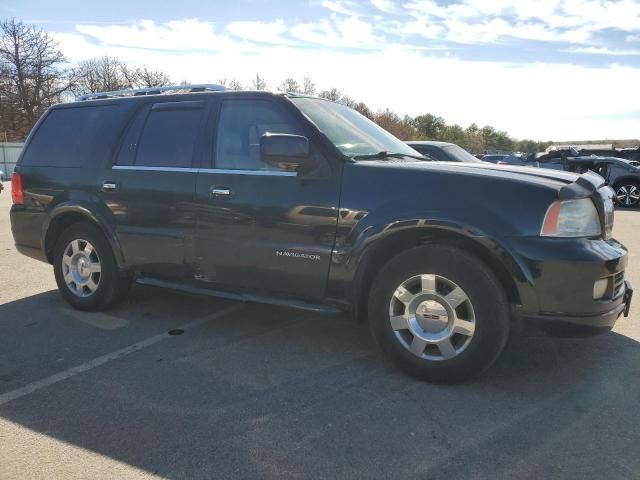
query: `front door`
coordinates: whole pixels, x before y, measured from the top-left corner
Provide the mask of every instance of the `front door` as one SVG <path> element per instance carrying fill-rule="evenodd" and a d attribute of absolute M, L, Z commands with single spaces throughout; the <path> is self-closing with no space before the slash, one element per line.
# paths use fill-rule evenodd
<path fill-rule="evenodd" d="M 318 299 L 323 297 L 333 248 L 338 214 L 339 188 L 341 170 L 336 164 L 331 166 L 310 137 L 310 153 L 315 166 L 311 173 L 303 174 L 279 169 L 262 161 L 260 150 L 260 137 L 266 133 L 279 133 L 309 136 L 309 128 L 286 99 L 263 97 L 228 99 L 217 105 L 218 119 L 211 145 L 212 168 L 202 168 L 197 178 L 198 226 L 195 242 L 197 265 L 196 279 L 219 287 L 265 294 L 276 293 L 298 298 Z"/>

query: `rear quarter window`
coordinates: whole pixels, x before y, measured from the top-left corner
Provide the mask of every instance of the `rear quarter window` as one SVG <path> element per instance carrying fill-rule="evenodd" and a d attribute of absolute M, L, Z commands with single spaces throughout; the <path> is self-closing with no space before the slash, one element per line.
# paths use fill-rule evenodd
<path fill-rule="evenodd" d="M 49 111 L 29 142 L 22 158 L 21 164 L 27 166 L 66 167 L 79 167 L 85 164 L 98 162 L 111 154 L 118 133 L 119 119 L 122 112 L 117 104 L 55 108 Z"/>

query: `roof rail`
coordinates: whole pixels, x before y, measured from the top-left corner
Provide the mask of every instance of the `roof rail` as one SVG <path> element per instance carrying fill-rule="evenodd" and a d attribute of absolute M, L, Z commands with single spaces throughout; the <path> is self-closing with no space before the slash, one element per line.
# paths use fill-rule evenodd
<path fill-rule="evenodd" d="M 222 91 L 226 89 L 223 85 L 215 84 L 197 84 L 193 85 L 181 85 L 154 87 L 133 89 L 126 89 L 107 92 L 99 92 L 81 95 L 76 97 L 75 101 L 83 101 L 110 98 L 134 96 L 157 95 L 165 92 L 187 90 L 190 92 L 217 91 Z"/>

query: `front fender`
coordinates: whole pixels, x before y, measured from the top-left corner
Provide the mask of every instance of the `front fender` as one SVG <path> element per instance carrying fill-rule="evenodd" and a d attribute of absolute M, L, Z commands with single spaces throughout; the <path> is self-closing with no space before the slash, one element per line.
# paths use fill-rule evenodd
<path fill-rule="evenodd" d="M 375 222 L 376 216 L 370 216 L 353 226 L 337 241 L 330 273 L 330 291 L 350 299 L 356 306 L 363 290 L 369 287 L 378 270 L 393 256 L 403 250 L 422 244 L 438 242 L 470 250 L 489 266 L 508 290 L 513 301 L 533 309 L 537 308 L 537 297 L 534 290 L 534 275 L 524 259 L 505 241 L 498 240 L 492 235 L 468 224 L 434 218 L 414 217 L 390 221 L 381 224 Z M 350 215 L 340 215 L 341 219 Z"/>

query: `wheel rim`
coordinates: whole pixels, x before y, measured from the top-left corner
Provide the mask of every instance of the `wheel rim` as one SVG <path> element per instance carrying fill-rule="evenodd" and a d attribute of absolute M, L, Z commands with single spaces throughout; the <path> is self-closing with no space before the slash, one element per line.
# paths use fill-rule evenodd
<path fill-rule="evenodd" d="M 419 358 L 438 361 L 449 360 L 461 354 L 469 345 L 475 333 L 476 327 L 476 317 L 471 301 L 462 288 L 443 276 L 431 274 L 421 274 L 409 278 L 396 288 L 390 301 L 389 314 L 391 326 L 397 339 L 406 349 Z"/>
<path fill-rule="evenodd" d="M 100 259 L 97 252 L 90 242 L 82 239 L 76 239 L 68 243 L 62 255 L 62 270 L 64 281 L 71 292 L 75 295 L 81 297 L 87 297 L 93 294 L 97 289 L 99 285 L 101 274 L 101 266 Z"/>
<path fill-rule="evenodd" d="M 628 207 L 637 204 L 640 200 L 640 187 L 633 184 L 626 184 L 619 187 L 616 191 L 616 198 L 619 204 L 623 205 Z"/>

